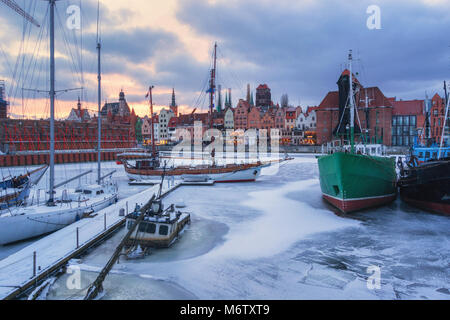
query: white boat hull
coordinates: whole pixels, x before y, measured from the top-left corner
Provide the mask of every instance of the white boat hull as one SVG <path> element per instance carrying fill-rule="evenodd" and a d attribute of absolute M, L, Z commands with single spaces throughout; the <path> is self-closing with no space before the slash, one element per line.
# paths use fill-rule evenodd
<path fill-rule="evenodd" d="M 56 231 L 79 220 L 86 211 L 98 211 L 107 207 L 115 203 L 117 199 L 117 195 L 113 195 L 105 199 L 95 202 L 88 206 L 84 206 L 73 208 L 68 208 L 66 204 L 58 210 L 58 208 L 50 208 L 47 212 L 39 213 L 26 212 L 21 214 L 5 216 L 0 217 L 0 245 L 11 243 L 35 237 Z M 41 205 L 40 209 L 45 205 Z M 25 209 L 29 210 L 31 207 Z"/>
<path fill-rule="evenodd" d="M 218 183 L 233 182 L 245 182 L 254 181 L 260 176 L 261 172 L 262 166 L 260 167 L 255 167 L 243 170 L 225 173 L 212 174 L 190 175 L 184 175 L 170 176 L 170 174 L 166 175 L 165 179 L 169 180 L 172 176 L 177 180 L 190 180 L 195 179 L 196 176 L 201 176 L 202 179 L 209 180 L 213 180 Z M 161 180 L 161 176 L 151 176 L 128 173 L 127 174 L 130 180 L 137 181 L 145 181 L 147 180 L 152 181 L 156 181 Z"/>

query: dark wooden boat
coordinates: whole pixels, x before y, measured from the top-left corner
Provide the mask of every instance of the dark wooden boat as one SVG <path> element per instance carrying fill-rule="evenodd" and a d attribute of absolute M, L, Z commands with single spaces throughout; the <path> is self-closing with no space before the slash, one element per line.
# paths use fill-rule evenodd
<path fill-rule="evenodd" d="M 398 182 L 400 190 L 400 195 L 403 201 L 427 211 L 448 215 L 450 215 L 450 157 L 444 159 L 431 161 L 405 169 Z"/>

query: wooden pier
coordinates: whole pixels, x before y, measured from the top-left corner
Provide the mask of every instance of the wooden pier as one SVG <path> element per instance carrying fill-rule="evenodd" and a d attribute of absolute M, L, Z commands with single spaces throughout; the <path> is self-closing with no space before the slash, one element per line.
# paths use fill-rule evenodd
<path fill-rule="evenodd" d="M 92 218 L 85 218 L 70 225 L 39 240 L 6 258 L 0 261 L 0 299 L 5 300 L 15 299 L 29 292 L 43 281 L 66 265 L 68 261 L 82 254 L 88 249 L 102 241 L 123 225 L 125 221 L 125 215 L 133 210 L 136 204 L 141 205 L 148 202 L 159 190 L 159 183 L 138 194 L 122 200 L 111 206 L 100 211 Z M 163 183 L 162 196 L 165 196 L 180 186 L 181 182 Z"/>

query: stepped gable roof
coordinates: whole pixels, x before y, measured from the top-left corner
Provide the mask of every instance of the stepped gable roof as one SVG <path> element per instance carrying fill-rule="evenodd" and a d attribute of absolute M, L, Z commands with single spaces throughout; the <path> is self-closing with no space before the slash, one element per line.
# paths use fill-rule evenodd
<path fill-rule="evenodd" d="M 395 115 L 423 115 L 424 113 L 424 100 L 400 100 L 398 101 L 394 101 L 393 104 L 393 110 L 392 114 Z"/>

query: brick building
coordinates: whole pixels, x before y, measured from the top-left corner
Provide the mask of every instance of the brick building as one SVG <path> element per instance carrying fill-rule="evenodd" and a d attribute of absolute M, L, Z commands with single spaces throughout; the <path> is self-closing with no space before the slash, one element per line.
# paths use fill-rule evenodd
<path fill-rule="evenodd" d="M 252 107 L 251 106 L 250 111 L 248 114 L 248 124 L 246 129 L 260 129 L 261 125 L 261 115 L 259 109 L 256 107 Z"/>
<path fill-rule="evenodd" d="M 425 120 L 424 100 L 396 100 L 396 98 L 389 98 L 393 106 L 391 131 L 392 135 L 391 146 L 409 146 L 413 144 L 418 132 L 422 130 Z"/>
<path fill-rule="evenodd" d="M 235 130 L 237 130 L 241 129 L 246 130 L 248 126 L 248 114 L 250 110 L 250 105 L 245 100 L 241 99 L 240 99 L 234 113 L 234 126 Z"/>
<path fill-rule="evenodd" d="M 445 112 L 446 107 L 445 104 L 445 99 L 441 97 L 436 93 L 431 100 L 431 109 L 429 110 L 430 114 L 430 136 L 435 143 L 440 143 L 443 128 L 444 124 Z"/>
<path fill-rule="evenodd" d="M 256 92 L 256 97 L 255 106 L 257 107 L 270 106 L 274 105 L 271 99 L 271 91 L 267 84 L 262 84 L 257 87 Z"/>
<path fill-rule="evenodd" d="M 382 143 L 385 145 L 391 145 L 391 127 L 393 106 L 391 102 L 382 92 L 378 87 L 372 87 L 364 88 L 355 77 L 354 81 L 356 89 L 356 93 L 355 98 L 358 115 L 355 120 L 355 126 L 360 124 L 360 126 L 363 130 L 364 134 L 368 136 L 368 141 L 373 143 L 376 142 Z M 339 91 L 331 91 L 324 98 L 316 110 L 317 122 L 316 136 L 318 144 L 323 144 L 333 140 L 333 131 L 338 127 L 339 121 Z M 341 76 L 349 75 L 349 71 L 345 69 Z M 358 141 L 362 138 L 357 138 Z"/>

